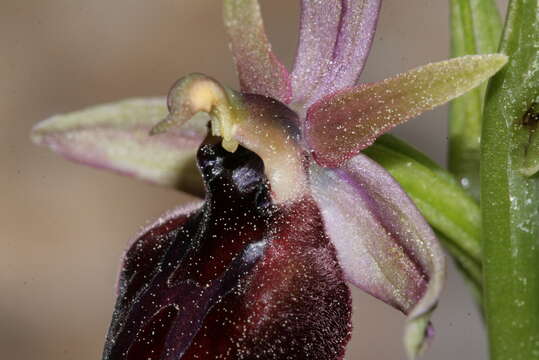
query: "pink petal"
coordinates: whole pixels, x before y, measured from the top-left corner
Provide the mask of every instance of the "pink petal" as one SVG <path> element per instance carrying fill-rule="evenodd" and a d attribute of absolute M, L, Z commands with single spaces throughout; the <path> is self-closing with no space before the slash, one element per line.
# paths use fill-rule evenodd
<path fill-rule="evenodd" d="M 505 55 L 486 55 L 466 56 L 441 62 L 426 65 L 377 83 L 346 89 L 328 96 L 313 104 L 308 110 L 305 131 L 307 142 L 311 148 L 318 163 L 325 166 L 336 167 L 373 143 L 376 138 L 396 126 L 426 111 L 443 104 L 477 86 L 498 71 L 508 61 Z"/>
<path fill-rule="evenodd" d="M 381 0 L 355 0 L 321 1 L 302 0 L 300 38 L 297 57 L 292 76 L 292 83 L 294 102 L 301 103 L 306 107 L 325 95 L 343 88 L 353 86 L 356 82 L 365 64 L 375 31 Z"/>
<path fill-rule="evenodd" d="M 444 278 L 445 264 L 441 249 L 432 231 L 412 202 L 394 179 L 380 166 L 364 155 L 358 155 L 338 169 L 326 169 L 313 164 L 311 168 L 311 177 L 313 194 L 322 212 L 327 232 L 337 250 L 338 258 L 347 280 L 372 295 L 398 309 L 408 315 L 405 337 L 409 354 L 413 357 L 423 348 L 429 331 L 428 316 L 437 304 Z"/>
<path fill-rule="evenodd" d="M 279 100 L 287 104 L 291 97 L 291 86 L 288 72 L 284 66 L 271 51 L 271 46 L 265 33 L 259 4 L 257 0 L 224 0 L 224 20 L 231 42 L 231 47 L 240 80 L 241 90 L 245 92 L 268 96 Z"/>
<path fill-rule="evenodd" d="M 37 124 L 32 131 L 32 139 L 35 143 L 46 146 L 71 160 L 94 167 L 107 169 L 115 172 L 145 180 L 159 185 L 170 186 L 195 194 L 201 194 L 203 190 L 201 180 L 196 167 L 195 153 L 198 146 L 202 141 L 206 132 L 203 122 L 192 121 L 185 126 L 159 137 L 149 137 L 150 128 L 168 114 L 165 98 L 149 98 L 147 99 L 131 99 L 109 104 L 94 106 L 80 111 L 54 116 Z"/>

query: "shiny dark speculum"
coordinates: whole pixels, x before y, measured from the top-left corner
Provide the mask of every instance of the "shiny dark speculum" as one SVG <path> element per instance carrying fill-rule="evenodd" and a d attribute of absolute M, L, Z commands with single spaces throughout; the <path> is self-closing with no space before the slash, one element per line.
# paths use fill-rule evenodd
<path fill-rule="evenodd" d="M 155 226 L 139 237 L 126 253 L 120 278 L 119 294 L 103 356 L 106 360 L 245 359 L 339 359 L 350 331 L 350 296 L 337 263 L 334 250 L 325 236 L 319 212 L 312 200 L 303 200 L 293 205 L 279 208 L 272 203 L 262 160 L 255 154 L 241 147 L 234 153 L 227 152 L 219 144 L 206 144 L 199 149 L 198 160 L 207 191 L 204 205 L 194 212 L 173 217 Z"/>

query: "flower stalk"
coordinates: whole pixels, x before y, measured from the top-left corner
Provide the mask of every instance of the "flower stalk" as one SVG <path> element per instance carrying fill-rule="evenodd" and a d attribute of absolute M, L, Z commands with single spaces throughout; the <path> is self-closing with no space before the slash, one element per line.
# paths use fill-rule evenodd
<path fill-rule="evenodd" d="M 482 229 L 485 311 L 489 334 L 490 354 L 492 360 L 539 360 L 539 180 L 532 164 L 537 162 L 537 129 L 537 105 L 539 94 L 539 5 L 537 0 L 511 0 L 500 48 L 501 52 L 509 56 L 509 64 L 491 80 L 486 98 L 481 147 L 481 193 Z"/>

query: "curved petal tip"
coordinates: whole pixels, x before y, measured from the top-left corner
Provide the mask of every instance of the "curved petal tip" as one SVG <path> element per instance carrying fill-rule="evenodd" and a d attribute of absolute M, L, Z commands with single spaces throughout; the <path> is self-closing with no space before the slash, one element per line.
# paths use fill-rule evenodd
<path fill-rule="evenodd" d="M 437 303 L 444 282 L 445 262 L 440 246 L 434 234 L 415 206 L 398 184 L 382 167 L 362 154 L 347 162 L 342 168 L 334 169 L 322 168 L 313 164 L 310 171 L 313 195 L 321 209 L 327 233 L 336 248 L 339 262 L 348 281 L 370 294 L 408 315 L 405 331 L 405 342 L 408 353 L 412 359 L 425 348 L 426 341 L 432 334 L 429 322 L 430 315 Z"/>

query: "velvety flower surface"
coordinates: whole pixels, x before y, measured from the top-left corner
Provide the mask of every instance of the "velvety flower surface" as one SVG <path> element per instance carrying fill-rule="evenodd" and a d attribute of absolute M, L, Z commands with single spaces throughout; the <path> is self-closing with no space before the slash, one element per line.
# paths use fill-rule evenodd
<path fill-rule="evenodd" d="M 343 355 L 343 340 L 349 337 L 350 294 L 337 261 L 335 252 L 324 232 L 321 215 L 313 200 L 307 197 L 283 206 L 275 206 L 272 202 L 261 158 L 242 147 L 232 154 L 215 144 L 205 144 L 198 151 L 198 160 L 208 193 L 204 203 L 197 207 L 176 210 L 145 230 L 135 241 L 126 253 L 120 279 L 118 300 L 104 355 L 105 359 L 182 359 L 335 358 Z M 304 221 L 297 223 L 297 217 L 305 217 Z"/>
<path fill-rule="evenodd" d="M 341 359 L 351 331 L 351 301 L 347 282 L 360 288 L 408 315 L 404 343 L 410 358 L 422 351 L 433 332 L 429 319 L 437 303 L 444 277 L 444 258 L 434 234 L 404 191 L 383 168 L 359 152 L 377 137 L 402 122 L 472 89 L 497 71 L 507 61 L 503 55 L 471 56 L 430 64 L 374 84 L 356 84 L 370 48 L 380 6 L 380 0 L 347 0 L 335 1 L 303 0 L 298 53 L 293 70 L 290 74 L 273 53 L 265 34 L 257 0 L 224 0 L 224 18 L 240 80 L 241 92 L 235 91 L 202 74 L 191 74 L 177 81 L 165 99 L 133 99 L 53 117 L 35 126 L 32 139 L 74 160 L 126 174 L 195 194 L 205 193 L 204 201 L 191 207 L 174 210 L 143 231 L 132 243 L 124 256 L 118 289 L 118 298 L 104 352 L 103 359 Z"/>

